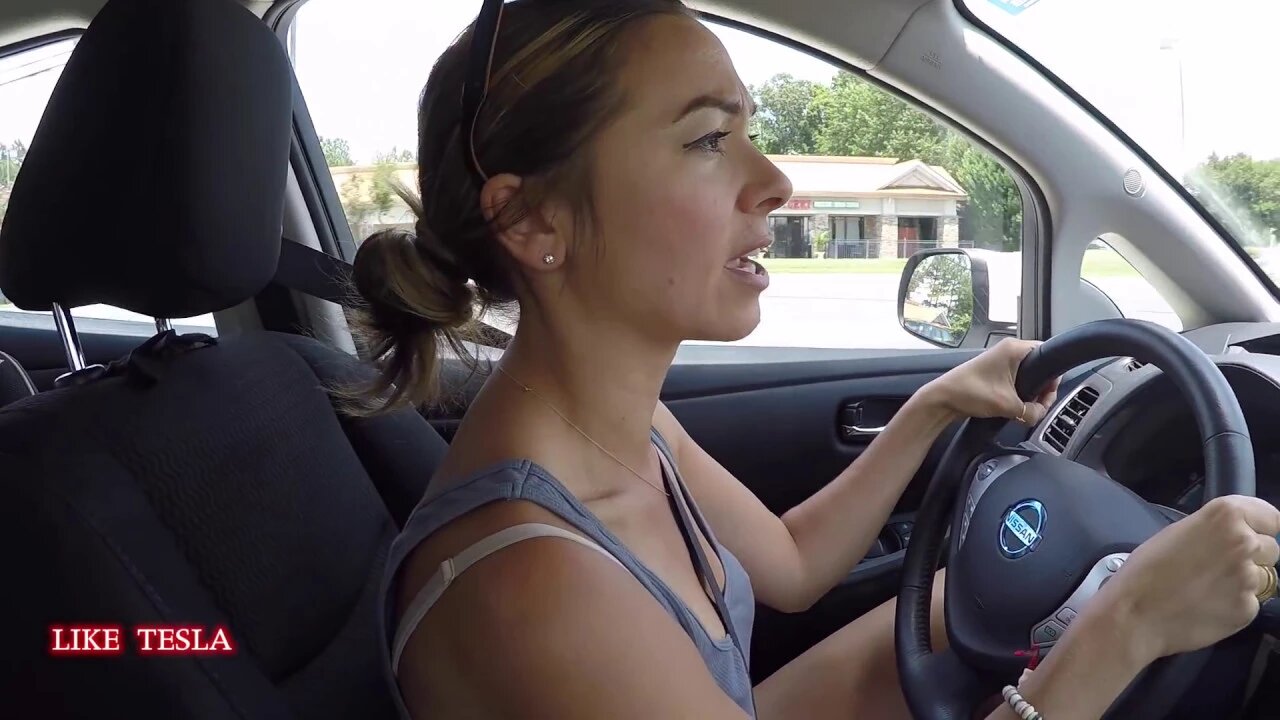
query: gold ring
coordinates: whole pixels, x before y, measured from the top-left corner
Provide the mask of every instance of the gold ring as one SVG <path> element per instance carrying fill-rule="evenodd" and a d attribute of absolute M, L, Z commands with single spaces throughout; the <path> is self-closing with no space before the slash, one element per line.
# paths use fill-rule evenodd
<path fill-rule="evenodd" d="M 1025 424 L 1026 420 L 1025 419 L 1027 404 L 1028 403 L 1024 402 L 1022 404 L 1021 410 L 1016 420 Z"/>
<path fill-rule="evenodd" d="M 1276 568 L 1270 565 L 1259 566 L 1263 571 L 1266 577 L 1263 587 L 1255 596 L 1260 603 L 1264 603 L 1276 597 L 1280 584 Z"/>

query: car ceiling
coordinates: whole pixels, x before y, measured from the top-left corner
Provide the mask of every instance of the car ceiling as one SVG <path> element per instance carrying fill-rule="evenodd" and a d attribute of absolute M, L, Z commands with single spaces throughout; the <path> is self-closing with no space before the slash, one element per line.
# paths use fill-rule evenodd
<path fill-rule="evenodd" d="M 689 3 L 698 10 L 730 20 L 745 22 L 762 29 L 777 32 L 859 67 L 871 68 L 882 58 L 913 13 L 931 0 L 791 0 L 783 4 L 773 0 L 693 0 Z M 33 37 L 86 26 L 106 0 L 6 0 L 0 3 L 0 47 Z M 261 17 L 273 3 L 268 0 L 237 0 Z M 420 0 L 427 3 L 440 0 Z"/>

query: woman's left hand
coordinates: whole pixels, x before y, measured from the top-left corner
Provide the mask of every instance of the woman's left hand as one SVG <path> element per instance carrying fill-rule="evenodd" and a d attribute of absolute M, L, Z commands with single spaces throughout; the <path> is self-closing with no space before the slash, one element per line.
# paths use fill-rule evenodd
<path fill-rule="evenodd" d="M 929 395 L 949 412 L 958 416 L 982 418 L 1001 417 L 1016 420 L 1030 426 L 1037 424 L 1046 414 L 1055 401 L 1060 378 L 1055 378 L 1032 400 L 1024 403 L 1015 390 L 1016 373 L 1023 358 L 1040 343 L 1006 338 L 976 357 L 949 371 L 926 386 Z"/>

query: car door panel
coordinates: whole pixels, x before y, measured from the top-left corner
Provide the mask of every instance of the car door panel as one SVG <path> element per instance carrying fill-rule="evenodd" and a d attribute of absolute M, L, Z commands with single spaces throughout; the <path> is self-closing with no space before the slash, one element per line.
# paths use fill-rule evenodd
<path fill-rule="evenodd" d="M 858 360 L 703 366 L 674 365 L 669 371 L 662 398 L 689 433 L 705 449 L 759 497 L 766 506 L 779 515 L 811 495 L 836 476 L 866 448 L 874 436 L 842 438 L 842 409 L 859 401 L 878 408 L 878 414 L 868 422 L 882 424 L 890 419 L 885 409 L 899 406 L 925 383 L 974 355 L 970 352 L 935 352 L 911 356 L 867 358 Z M 916 493 L 907 493 L 902 504 L 909 509 Z M 933 469 L 926 464 L 921 474 Z"/>
<path fill-rule="evenodd" d="M 37 389 L 42 391 L 52 388 L 56 378 L 68 371 L 66 352 L 60 337 L 52 327 L 52 318 L 40 317 L 49 327 L 8 325 L 0 325 L 0 348 L 14 357 L 26 369 Z M 92 328 L 78 327 L 78 334 L 87 364 L 105 363 L 126 355 L 146 339 L 151 334 L 123 334 L 116 332 L 96 331 Z"/>
<path fill-rule="evenodd" d="M 865 423 L 877 426 L 888 422 L 893 411 L 924 384 L 974 355 L 973 351 L 933 352 L 904 355 L 880 355 L 855 359 L 730 365 L 674 365 L 664 387 L 664 401 L 695 440 L 760 498 L 771 511 L 780 514 L 816 493 L 866 450 L 875 435 L 847 436 L 844 408 L 860 402 L 874 414 L 863 417 Z M 905 550 L 888 527 L 909 521 L 954 429 L 950 429 L 936 442 L 908 488 L 872 552 L 849 576 L 805 613 L 784 614 L 759 606 L 754 634 L 752 676 L 758 682 L 825 637 L 894 595 Z"/>

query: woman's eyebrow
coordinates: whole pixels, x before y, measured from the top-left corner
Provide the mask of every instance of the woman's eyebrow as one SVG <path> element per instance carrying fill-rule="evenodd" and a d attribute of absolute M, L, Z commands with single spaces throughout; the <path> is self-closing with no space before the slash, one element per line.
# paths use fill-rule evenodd
<path fill-rule="evenodd" d="M 729 115 L 741 115 L 744 109 L 742 99 L 731 100 L 718 96 L 709 94 L 705 94 L 694 98 L 686 105 L 672 123 L 678 122 L 688 115 L 698 110 L 708 108 L 718 109 Z M 755 114 L 756 108 L 754 100 L 748 95 L 747 100 L 749 104 L 747 110 L 749 116 Z"/>

